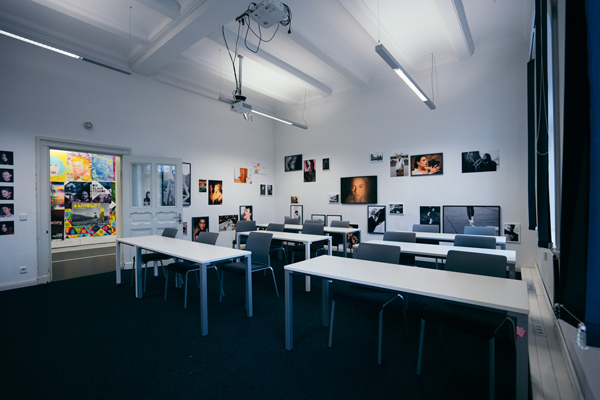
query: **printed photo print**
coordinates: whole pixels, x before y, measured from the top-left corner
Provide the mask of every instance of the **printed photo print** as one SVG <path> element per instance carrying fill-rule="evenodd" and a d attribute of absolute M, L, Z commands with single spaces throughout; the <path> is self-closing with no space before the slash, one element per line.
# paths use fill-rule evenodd
<path fill-rule="evenodd" d="M 411 157 L 411 176 L 432 175 L 443 175 L 443 153 L 436 153 L 434 154 L 415 155 Z"/>

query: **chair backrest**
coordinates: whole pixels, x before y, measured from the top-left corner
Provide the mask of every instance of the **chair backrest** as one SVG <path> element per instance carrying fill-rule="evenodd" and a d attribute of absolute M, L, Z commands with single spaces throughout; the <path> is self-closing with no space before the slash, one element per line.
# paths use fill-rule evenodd
<path fill-rule="evenodd" d="M 447 255 L 445 266 L 445 270 L 450 271 L 474 274 L 505 278 L 506 278 L 506 273 L 507 259 L 505 256 L 474 253 L 464 251 L 450 250 Z"/>
<path fill-rule="evenodd" d="M 252 263 L 263 264 L 270 265 L 269 250 L 270 250 L 272 238 L 273 234 L 269 233 L 259 232 L 251 232 L 248 237 L 246 244 L 245 250 L 252 252 Z"/>
<path fill-rule="evenodd" d="M 175 238 L 177 234 L 178 230 L 177 228 L 165 228 L 162 233 L 162 236 L 171 238 Z"/>
<path fill-rule="evenodd" d="M 473 235 L 479 235 L 496 236 L 496 228 L 494 227 L 488 226 L 482 227 L 484 226 L 465 226 L 464 229 L 464 234 Z"/>
<path fill-rule="evenodd" d="M 310 224 L 304 224 L 302 229 L 302 233 L 304 234 L 323 235 L 324 235 L 324 226 L 321 224 L 308 223 Z"/>
<path fill-rule="evenodd" d="M 284 222 L 284 224 L 295 225 L 300 225 L 300 219 L 298 218 L 286 218 Z"/>
<path fill-rule="evenodd" d="M 236 225 L 236 231 L 239 232 L 245 232 L 252 231 L 256 230 L 256 221 L 238 221 Z"/>
<path fill-rule="evenodd" d="M 331 227 L 349 228 L 349 226 L 350 222 L 348 221 L 333 220 L 331 223 Z"/>
<path fill-rule="evenodd" d="M 361 243 L 358 247 L 354 256 L 355 258 L 365 260 L 389 263 L 398 265 L 400 257 L 400 247 L 369 243 Z"/>
<path fill-rule="evenodd" d="M 324 224 L 323 220 L 318 219 L 316 220 L 308 219 L 304 221 L 304 224 L 320 224 L 324 225 Z"/>
<path fill-rule="evenodd" d="M 284 230 L 284 224 L 273 223 L 269 223 L 267 227 L 267 231 L 283 232 Z"/>
<path fill-rule="evenodd" d="M 205 244 L 214 245 L 215 245 L 219 235 L 219 233 L 209 232 L 200 232 L 198 235 L 196 242 Z"/>
<path fill-rule="evenodd" d="M 416 243 L 416 233 L 412 232 L 401 232 L 391 231 L 387 231 L 384 233 L 383 240 L 386 241 L 407 242 L 412 243 Z"/>
<path fill-rule="evenodd" d="M 496 238 L 488 236 L 466 235 L 456 235 L 455 237 L 454 246 L 467 247 L 474 247 L 481 248 L 496 249 Z"/>
<path fill-rule="evenodd" d="M 412 231 L 415 232 L 422 232 L 439 233 L 440 231 L 440 226 L 438 225 L 418 224 L 414 224 L 413 227 Z"/>

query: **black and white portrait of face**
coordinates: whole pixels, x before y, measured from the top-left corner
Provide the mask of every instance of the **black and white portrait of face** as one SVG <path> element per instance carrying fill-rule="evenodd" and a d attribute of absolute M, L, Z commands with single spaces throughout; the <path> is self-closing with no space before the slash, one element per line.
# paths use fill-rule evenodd
<path fill-rule="evenodd" d="M 291 156 L 285 156 L 284 159 L 284 167 L 286 172 L 295 171 L 301 171 L 303 168 L 302 155 L 293 155 Z"/>

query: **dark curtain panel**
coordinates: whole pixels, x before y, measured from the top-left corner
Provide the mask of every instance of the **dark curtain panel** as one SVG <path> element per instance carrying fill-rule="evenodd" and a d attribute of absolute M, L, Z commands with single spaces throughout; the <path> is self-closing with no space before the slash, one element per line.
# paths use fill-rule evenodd
<path fill-rule="evenodd" d="M 532 60 L 527 63 L 527 87 L 528 127 L 528 200 L 529 222 L 529 230 L 535 230 L 537 226 L 536 195 L 536 132 L 535 130 L 536 126 L 535 117 L 536 113 L 535 106 L 535 60 Z"/>

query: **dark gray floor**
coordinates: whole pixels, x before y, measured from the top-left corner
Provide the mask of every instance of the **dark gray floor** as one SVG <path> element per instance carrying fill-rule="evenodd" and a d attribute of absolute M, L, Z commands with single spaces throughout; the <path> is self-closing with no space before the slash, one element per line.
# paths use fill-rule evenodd
<path fill-rule="evenodd" d="M 57 281 L 98 274 L 113 271 L 115 270 L 116 259 L 115 246 L 100 246 L 92 248 L 88 247 L 81 249 L 74 248 L 74 250 L 54 252 L 52 254 L 52 280 Z"/>

